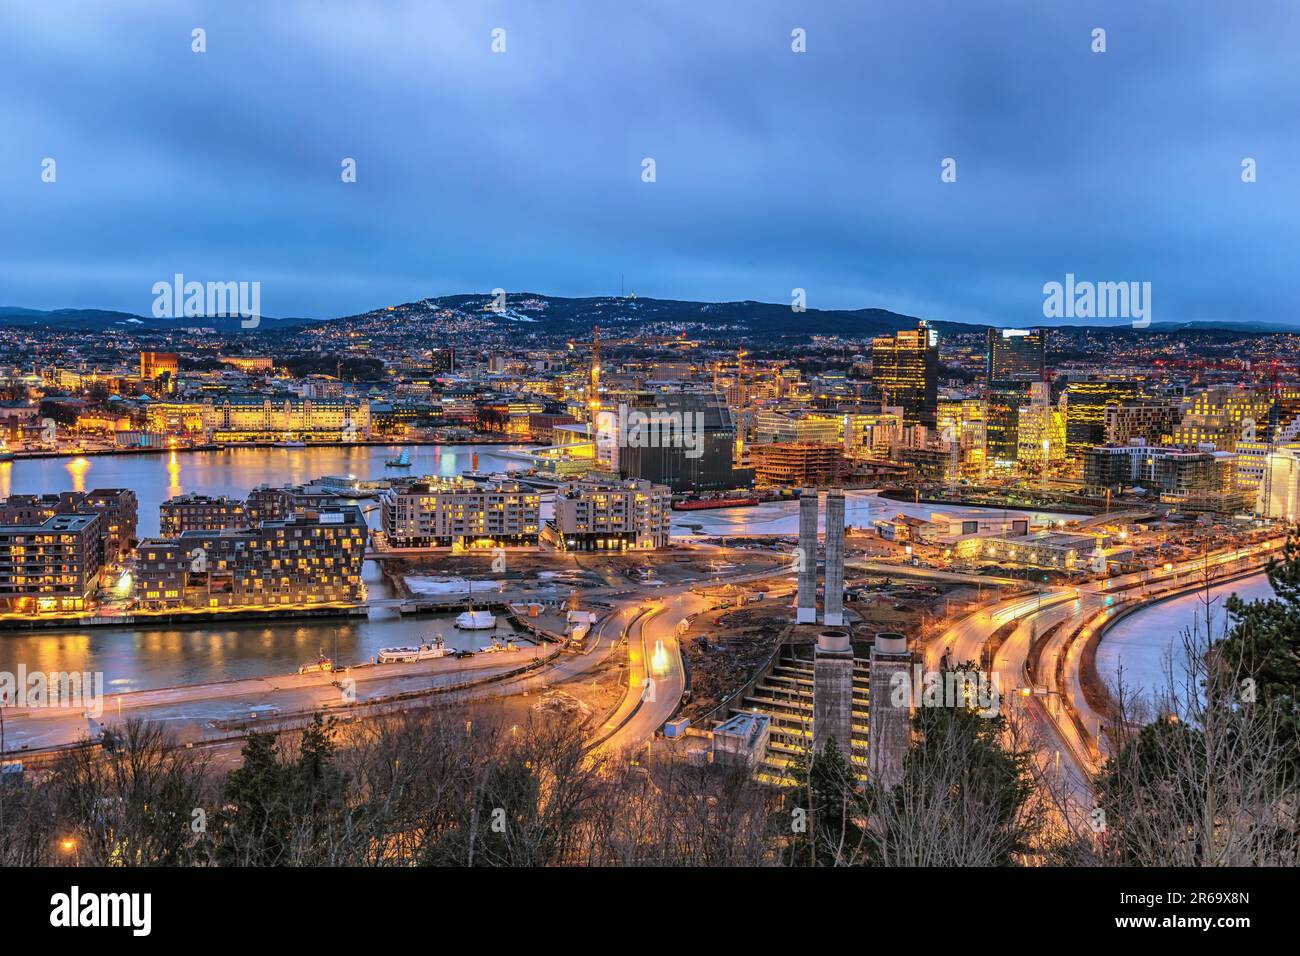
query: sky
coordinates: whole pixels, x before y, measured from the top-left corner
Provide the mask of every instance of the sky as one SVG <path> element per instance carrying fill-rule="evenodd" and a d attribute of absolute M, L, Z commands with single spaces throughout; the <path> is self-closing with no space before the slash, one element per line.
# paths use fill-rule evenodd
<path fill-rule="evenodd" d="M 1230 320 L 1299 323 L 1293 279 L 1297 245 L 1300 5 L 1284 1 L 923 0 L 889 3 L 771 0 L 428 0 L 363 4 L 316 0 L 185 2 L 0 1 L 0 306 L 108 308 L 150 314 L 153 284 L 181 273 L 190 281 L 260 281 L 263 315 L 329 318 L 436 295 L 504 289 L 574 296 L 617 294 L 621 287 L 658 298 L 787 302 L 802 288 L 809 308 L 886 308 L 927 319 L 1013 325 L 1042 324 L 1045 282 L 1148 282 L 1154 321 Z M 206 52 L 193 52 L 195 28 L 205 30 Z M 356 182 L 343 182 L 344 160 L 355 160 Z M 1254 159 L 1255 182 L 1243 182 L 1243 160 Z M 955 181 L 943 182 L 944 160 L 955 160 Z M 1096 28 L 1105 30 L 1105 52 L 1094 52 Z"/>

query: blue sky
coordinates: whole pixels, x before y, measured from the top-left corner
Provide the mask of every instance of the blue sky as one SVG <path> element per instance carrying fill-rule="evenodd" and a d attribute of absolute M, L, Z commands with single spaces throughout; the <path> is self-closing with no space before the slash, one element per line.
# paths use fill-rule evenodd
<path fill-rule="evenodd" d="M 314 2 L 0 2 L 0 305 L 150 310 L 152 284 L 182 271 L 188 279 L 261 281 L 264 314 L 330 317 L 432 295 L 503 288 L 566 295 L 617 294 L 621 273 L 641 296 L 782 301 L 804 287 L 810 308 L 882 307 L 935 319 L 1021 325 L 1042 320 L 1043 283 L 1065 278 L 1151 282 L 1153 319 L 1298 321 L 1293 286 L 1297 231 L 1300 5 L 1278 2 L 1110 2 L 923 0 L 884 4 L 747 0 L 345 3 Z M 940 161 L 957 159 L 957 182 L 940 182 Z M 340 182 L 343 158 L 356 158 L 357 183 Z M 1241 182 L 1242 158 L 1257 160 L 1258 182 Z M 206 29 L 207 53 L 191 52 L 192 28 Z M 1090 51 L 1093 27 L 1106 29 L 1106 53 Z M 806 30 L 807 53 L 791 52 L 791 30 Z M 57 182 L 41 182 L 43 158 L 56 159 Z M 493 54 L 491 30 L 505 29 L 506 53 Z M 643 158 L 656 160 L 656 182 L 642 183 Z"/>

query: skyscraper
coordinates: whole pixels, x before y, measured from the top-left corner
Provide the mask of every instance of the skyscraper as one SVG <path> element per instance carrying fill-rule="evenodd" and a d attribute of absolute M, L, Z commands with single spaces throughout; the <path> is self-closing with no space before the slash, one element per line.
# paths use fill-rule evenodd
<path fill-rule="evenodd" d="M 938 333 L 922 319 L 915 330 L 900 330 L 892 335 L 875 337 L 872 342 L 873 380 L 877 388 L 887 399 L 886 404 L 903 408 L 905 423 L 935 426 L 938 394 Z"/>
<path fill-rule="evenodd" d="M 997 329 L 989 328 L 987 334 L 986 378 L 991 388 L 996 383 L 1042 380 L 1046 367 L 1047 329 L 1020 330 L 1016 329 Z"/>

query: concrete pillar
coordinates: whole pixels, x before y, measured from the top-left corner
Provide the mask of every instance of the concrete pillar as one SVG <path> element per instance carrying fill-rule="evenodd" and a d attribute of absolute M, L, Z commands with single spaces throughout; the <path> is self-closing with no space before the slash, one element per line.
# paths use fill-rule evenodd
<path fill-rule="evenodd" d="M 815 489 L 804 489 L 801 493 L 799 507 L 798 582 L 796 623 L 816 623 L 817 526 L 818 522 L 818 496 Z"/>
<path fill-rule="evenodd" d="M 890 632 L 876 634 L 870 659 L 868 762 L 868 780 L 888 790 L 901 781 L 903 761 L 910 741 L 911 693 L 897 694 L 893 693 L 896 681 L 904 682 L 909 688 L 912 680 L 912 658 L 904 635 Z"/>
<path fill-rule="evenodd" d="M 845 502 L 843 489 L 833 489 L 828 492 L 826 514 L 824 624 L 837 627 L 844 625 L 843 604 L 844 582 Z"/>
<path fill-rule="evenodd" d="M 814 657 L 813 745 L 815 752 L 820 752 L 829 740 L 834 740 L 837 748 L 847 759 L 851 754 L 852 726 L 853 657 L 849 632 L 829 629 L 819 634 Z"/>

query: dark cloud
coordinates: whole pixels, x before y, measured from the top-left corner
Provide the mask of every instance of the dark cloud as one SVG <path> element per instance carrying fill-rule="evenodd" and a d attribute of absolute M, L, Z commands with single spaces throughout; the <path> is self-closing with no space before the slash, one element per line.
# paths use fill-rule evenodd
<path fill-rule="evenodd" d="M 1152 282 L 1155 319 L 1296 320 L 1289 286 L 1296 228 L 1297 93 L 1292 71 L 1300 8 L 1274 2 L 1057 3 L 912 0 L 896 3 L 514 1 L 509 3 L 102 3 L 0 4 L 0 304 L 148 309 L 152 283 L 180 271 L 199 279 L 260 279 L 267 314 L 332 316 L 427 295 L 505 287 L 577 295 L 616 292 L 620 274 L 643 295 L 784 301 L 798 285 L 816 307 L 880 306 L 939 319 L 1025 323 L 1040 317 L 1043 283 L 1064 277 Z M 358 183 L 339 182 L 342 158 L 358 160 Z M 208 53 L 190 52 L 191 28 L 207 29 Z M 57 159 L 58 183 L 40 183 L 40 161 Z M 939 182 L 942 158 L 958 160 L 957 183 Z M 1259 182 L 1242 184 L 1240 162 L 1258 160 Z M 807 30 L 807 54 L 790 52 L 792 28 Z M 1094 26 L 1107 29 L 1107 53 L 1089 51 Z M 492 28 L 506 29 L 507 53 L 490 52 Z M 641 160 L 656 159 L 657 183 L 641 183 Z"/>

